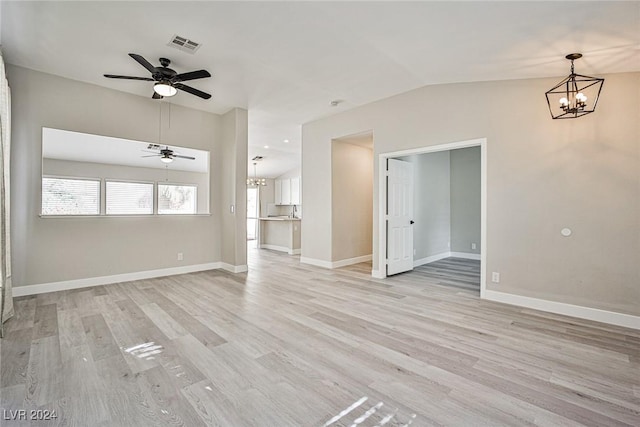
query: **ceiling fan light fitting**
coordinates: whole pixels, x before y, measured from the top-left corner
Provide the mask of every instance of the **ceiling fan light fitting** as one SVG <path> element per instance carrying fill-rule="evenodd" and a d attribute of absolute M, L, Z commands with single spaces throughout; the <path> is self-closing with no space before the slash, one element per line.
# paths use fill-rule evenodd
<path fill-rule="evenodd" d="M 159 95 L 165 97 L 170 97 L 176 95 L 177 91 L 177 90 L 171 83 L 162 81 L 163 82 L 159 82 L 154 85 L 154 91 Z"/>
<path fill-rule="evenodd" d="M 173 158 L 168 156 L 164 156 L 160 158 L 161 162 L 166 163 L 171 163 L 173 160 Z"/>

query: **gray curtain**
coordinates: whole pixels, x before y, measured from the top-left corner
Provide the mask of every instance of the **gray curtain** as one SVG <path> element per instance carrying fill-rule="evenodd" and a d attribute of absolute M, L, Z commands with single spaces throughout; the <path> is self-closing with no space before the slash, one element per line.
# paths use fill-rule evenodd
<path fill-rule="evenodd" d="M 10 112 L 10 92 L 5 72 L 4 61 L 0 50 L 0 157 L 0 166 L 1 170 L 0 177 L 0 297 L 0 338 L 4 333 L 3 323 L 14 314 L 12 293 L 11 272 L 10 231 L 10 128 L 11 121 Z"/>

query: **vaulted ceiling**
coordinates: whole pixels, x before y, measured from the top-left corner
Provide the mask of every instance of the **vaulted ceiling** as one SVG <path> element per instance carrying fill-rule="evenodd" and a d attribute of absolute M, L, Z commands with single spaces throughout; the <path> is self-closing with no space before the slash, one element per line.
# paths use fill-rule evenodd
<path fill-rule="evenodd" d="M 565 54 L 578 51 L 585 55 L 576 65 L 581 74 L 599 74 L 640 70 L 640 2 L 213 2 L 56 2 L 1 2 L 1 40 L 6 62 L 147 97 L 151 95 L 151 83 L 105 79 L 103 73 L 146 76 L 146 71 L 126 54 L 138 53 L 155 63 L 159 57 L 168 57 L 178 72 L 206 68 L 214 78 L 192 82 L 194 87 L 214 94 L 208 102 L 180 92 L 170 102 L 218 114 L 238 106 L 249 110 L 249 159 L 260 154 L 266 158 L 259 166 L 258 175 L 275 176 L 299 164 L 302 123 L 426 85 L 460 82 L 563 76 L 569 73 Z M 203 44 L 195 54 L 185 53 L 166 45 L 175 33 Z M 334 100 L 343 101 L 333 108 L 330 103 Z"/>

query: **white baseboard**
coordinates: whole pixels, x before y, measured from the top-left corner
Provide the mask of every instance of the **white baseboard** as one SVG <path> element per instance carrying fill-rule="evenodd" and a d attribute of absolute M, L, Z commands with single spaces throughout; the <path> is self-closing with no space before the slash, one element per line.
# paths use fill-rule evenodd
<path fill-rule="evenodd" d="M 414 264 L 413 262 L 414 267 L 434 262 L 448 257 L 451 256 L 451 252 L 444 252 L 442 253 L 427 257 L 416 260 L 414 260 Z"/>
<path fill-rule="evenodd" d="M 302 257 L 300 258 L 300 262 L 303 263 L 317 266 L 330 269 L 333 269 L 355 264 L 372 260 L 372 254 L 362 256 L 331 262 L 312 258 Z"/>
<path fill-rule="evenodd" d="M 306 264 L 317 266 L 330 269 L 332 268 L 332 264 L 330 261 L 326 261 L 312 258 L 304 257 L 300 256 L 300 262 Z"/>
<path fill-rule="evenodd" d="M 235 273 L 247 271 L 247 265 L 235 266 L 220 262 L 209 263 L 168 268 L 136 272 L 71 280 L 13 287 L 12 292 L 14 297 L 30 295 L 102 285 L 154 278 L 217 269 L 223 269 Z"/>
<path fill-rule="evenodd" d="M 373 278 L 382 279 L 386 278 L 386 274 L 379 270 L 372 270 L 371 274 Z"/>
<path fill-rule="evenodd" d="M 476 260 L 481 260 L 481 254 L 470 253 L 462 252 L 450 252 L 448 256 L 450 257 L 454 257 L 467 259 Z"/>
<path fill-rule="evenodd" d="M 557 302 L 496 291 L 490 290 L 484 290 L 483 298 L 489 300 L 553 313 L 605 323 L 635 329 L 640 329 L 640 316 L 636 316 L 593 308 Z"/>
<path fill-rule="evenodd" d="M 281 252 L 285 252 L 289 254 L 290 255 L 297 255 L 301 253 L 301 249 L 291 249 L 287 247 L 283 246 L 274 245 L 268 244 L 261 244 L 259 249 L 266 249 L 273 250 Z"/>
<path fill-rule="evenodd" d="M 224 269 L 226 271 L 233 273 L 238 273 L 247 272 L 248 270 L 248 266 L 246 265 L 239 265 L 235 266 L 227 263 L 221 262 L 220 261 L 220 265 L 218 268 Z"/>
<path fill-rule="evenodd" d="M 331 268 L 338 268 L 359 263 L 364 262 L 371 261 L 372 259 L 372 254 L 367 254 L 369 255 L 365 255 L 357 257 L 331 262 Z"/>

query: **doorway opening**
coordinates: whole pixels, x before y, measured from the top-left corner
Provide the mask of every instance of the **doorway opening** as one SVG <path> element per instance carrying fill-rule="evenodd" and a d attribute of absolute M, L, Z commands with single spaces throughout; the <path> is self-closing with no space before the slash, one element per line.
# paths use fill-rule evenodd
<path fill-rule="evenodd" d="M 486 138 L 381 154 L 379 156 L 378 204 L 377 251 L 377 269 L 372 270 L 372 276 L 382 278 L 417 268 L 421 274 L 430 275 L 463 287 L 479 279 L 480 297 L 484 295 L 486 284 L 485 268 L 486 246 Z"/>
<path fill-rule="evenodd" d="M 247 187 L 247 239 L 248 243 L 253 243 L 257 240 L 259 223 L 260 209 L 260 196 L 259 187 Z"/>
<path fill-rule="evenodd" d="M 337 268 L 359 263 L 372 261 L 373 243 L 373 186 L 374 180 L 373 131 L 367 131 L 338 138 L 332 140 L 331 155 L 331 185 L 332 227 L 331 268 Z"/>

